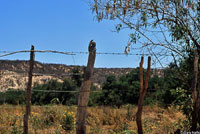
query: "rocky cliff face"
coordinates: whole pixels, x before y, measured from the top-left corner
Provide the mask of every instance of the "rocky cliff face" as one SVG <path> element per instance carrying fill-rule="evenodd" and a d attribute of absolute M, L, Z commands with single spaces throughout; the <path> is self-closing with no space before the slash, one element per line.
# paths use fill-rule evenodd
<path fill-rule="evenodd" d="M 17 89 L 24 89 L 26 88 L 26 84 L 28 80 L 29 62 L 27 61 L 18 61 L 0 60 L 0 91 L 5 91 L 10 88 Z M 81 74 L 83 74 L 84 66 L 69 66 L 61 64 L 44 64 L 39 62 L 35 62 L 34 69 L 33 73 L 34 71 L 33 83 L 36 83 L 43 84 L 52 79 L 55 79 L 61 82 L 66 78 L 70 78 L 72 73 L 72 70 L 76 68 L 80 68 L 81 72 Z M 106 77 L 107 76 L 111 74 L 116 75 L 114 76 L 119 77 L 124 74 L 128 73 L 133 69 L 131 68 L 95 68 L 94 71 L 93 80 L 92 80 L 95 85 L 100 88 L 100 85 L 105 81 Z"/>
<path fill-rule="evenodd" d="M 5 91 L 10 88 L 17 89 L 24 89 L 26 88 L 26 84 L 28 80 L 29 62 L 27 61 L 23 61 L 15 60 L 17 61 L 4 60 L 0 60 L 0 91 Z M 61 82 L 66 78 L 71 78 L 72 70 L 78 67 L 81 71 L 80 75 L 81 74 L 83 74 L 85 66 L 71 66 L 60 64 L 46 64 L 38 62 L 36 62 L 35 61 L 33 74 L 34 74 L 33 80 L 33 84 L 36 83 L 43 84 L 52 79 L 55 79 Z M 124 74 L 126 74 L 133 70 L 133 68 L 96 68 L 95 67 L 92 81 L 96 86 L 100 88 L 100 86 L 105 80 L 107 75 L 115 75 L 117 78 Z M 154 69 L 152 72 L 157 75 L 162 76 L 163 74 L 163 70 L 159 69 Z"/>
<path fill-rule="evenodd" d="M 14 89 L 25 89 L 26 87 L 26 85 L 28 81 L 28 75 L 23 73 L 17 73 L 13 71 L 4 70 L 0 70 L 0 91 L 6 91 L 6 90 L 11 88 Z M 51 75 L 37 76 L 37 75 L 33 77 L 33 85 L 34 83 L 43 84 L 52 79 L 55 79 L 59 81 L 59 82 L 63 82 L 61 81 L 63 80 L 56 77 L 50 76 Z"/>

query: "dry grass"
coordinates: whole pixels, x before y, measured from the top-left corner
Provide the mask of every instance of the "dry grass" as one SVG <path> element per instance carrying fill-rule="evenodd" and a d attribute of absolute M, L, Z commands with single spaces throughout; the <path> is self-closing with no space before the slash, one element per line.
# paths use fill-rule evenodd
<path fill-rule="evenodd" d="M 135 115 L 137 107 L 129 105 L 130 106 L 124 106 L 119 109 L 108 107 L 92 107 L 88 108 L 87 127 L 87 133 L 90 134 L 137 134 L 137 128 L 135 120 Z M 72 106 L 71 107 L 65 106 L 52 106 L 48 107 L 42 106 L 44 107 L 32 106 L 32 115 L 29 121 L 30 125 L 30 129 L 29 130 L 31 134 L 62 134 L 67 133 L 71 134 L 75 133 L 75 130 L 67 132 L 63 130 L 60 121 L 64 112 L 68 111 L 76 113 L 76 107 Z M 177 110 L 173 108 L 164 109 L 157 106 L 145 106 L 143 112 L 143 118 L 142 116 L 144 132 L 148 134 L 173 133 L 176 129 L 180 127 L 180 122 L 186 119 L 185 118 L 182 113 Z M 25 107 L 18 106 L 0 105 L 0 134 L 11 134 L 9 133 L 15 134 L 22 133 L 23 129 L 23 116 L 25 112 Z"/>

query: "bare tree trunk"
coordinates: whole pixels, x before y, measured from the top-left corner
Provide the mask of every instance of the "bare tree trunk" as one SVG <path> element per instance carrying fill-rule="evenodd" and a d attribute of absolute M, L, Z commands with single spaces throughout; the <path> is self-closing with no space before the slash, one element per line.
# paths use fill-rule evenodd
<path fill-rule="evenodd" d="M 151 61 L 151 57 L 148 57 L 148 66 L 146 74 L 145 83 L 143 88 L 143 59 L 145 58 L 141 57 L 140 68 L 140 94 L 138 104 L 138 110 L 136 114 L 136 121 L 138 130 L 138 134 L 143 134 L 142 123 L 142 114 L 144 99 L 145 95 L 147 91 L 149 78 L 150 76 L 150 71 Z"/>
<path fill-rule="evenodd" d="M 29 77 L 27 87 L 27 92 L 26 90 L 27 95 L 26 110 L 26 112 L 24 116 L 24 134 L 28 134 L 28 119 L 30 114 L 31 108 L 31 96 L 32 80 L 32 76 L 34 65 L 34 46 L 32 46 L 31 49 L 30 57 L 29 66 L 30 66 L 29 71 Z"/>
<path fill-rule="evenodd" d="M 87 108 L 89 99 L 91 83 L 91 78 L 93 74 L 94 66 L 96 55 L 96 43 L 91 40 L 89 44 L 89 54 L 88 63 L 86 69 L 84 73 L 84 81 L 82 83 L 78 100 L 77 118 L 76 129 L 76 134 L 86 134 L 86 122 Z"/>
<path fill-rule="evenodd" d="M 199 57 L 198 52 L 199 51 L 195 50 L 194 55 L 194 77 L 191 89 L 192 89 L 192 93 L 193 105 L 192 118 L 192 122 L 191 131 L 196 131 L 197 129 L 197 124 L 199 116 L 199 110 L 200 100 L 199 91 L 197 91 L 198 74 L 198 65 Z M 199 88 L 198 90 L 200 90 Z"/>

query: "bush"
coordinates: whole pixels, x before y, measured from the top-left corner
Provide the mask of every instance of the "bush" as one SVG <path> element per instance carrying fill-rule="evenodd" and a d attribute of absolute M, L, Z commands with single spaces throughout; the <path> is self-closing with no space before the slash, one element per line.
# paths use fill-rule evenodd
<path fill-rule="evenodd" d="M 91 92 L 90 95 L 89 99 L 88 106 L 98 106 L 100 102 L 99 101 L 101 93 L 102 92 Z"/>
<path fill-rule="evenodd" d="M 37 129 L 39 129 L 40 128 L 41 130 L 42 126 L 42 122 L 43 123 L 39 116 L 39 113 L 33 112 L 31 112 L 31 115 L 30 122 L 35 132 L 36 133 L 37 133 Z"/>
<path fill-rule="evenodd" d="M 136 80 L 137 75 L 135 75 L 134 72 L 131 76 L 130 74 L 121 76 L 120 79 L 117 80 L 115 76 L 113 75 L 108 76 L 106 80 L 103 84 L 102 88 L 102 92 L 99 99 L 99 104 L 115 106 L 119 107 L 124 104 L 137 104 L 139 96 L 139 81 Z"/>
<path fill-rule="evenodd" d="M 150 96 L 146 96 L 144 100 L 144 105 L 155 105 L 156 104 L 156 100 L 154 99 Z"/>
<path fill-rule="evenodd" d="M 171 94 L 175 99 L 172 104 L 175 106 L 179 106 L 179 108 L 186 116 L 189 121 L 191 121 L 191 116 L 193 109 L 193 103 L 191 95 L 188 92 L 188 91 L 181 88 L 177 88 L 174 90 L 170 90 L 171 92 Z"/>
<path fill-rule="evenodd" d="M 47 107 L 43 113 L 43 117 L 42 115 L 43 119 L 44 126 L 48 127 L 52 125 L 57 121 L 59 120 L 58 117 L 59 119 L 58 115 L 54 109 L 50 109 Z"/>
<path fill-rule="evenodd" d="M 75 127 L 75 113 L 73 112 L 66 112 L 68 111 L 64 112 L 61 122 L 62 128 L 66 131 L 70 131 L 74 129 Z"/>
<path fill-rule="evenodd" d="M 9 89 L 9 90 L 5 92 L 1 92 L 0 95 L 0 104 L 4 104 L 5 103 L 17 105 L 20 104 L 25 104 L 26 102 L 26 98 L 25 91 L 13 89 Z"/>
<path fill-rule="evenodd" d="M 77 102 L 77 93 L 75 92 L 64 92 L 66 93 L 60 92 L 39 92 L 35 91 L 34 93 L 34 90 L 42 90 L 49 91 L 47 90 L 64 91 L 74 91 L 78 90 L 78 89 L 74 82 L 68 79 L 65 79 L 63 83 L 61 83 L 56 80 L 51 80 L 45 84 L 41 85 L 36 84 L 33 89 L 32 99 L 32 103 L 35 104 L 43 105 L 45 104 L 49 104 L 53 101 L 57 100 L 57 104 L 59 102 L 60 104 L 75 105 Z"/>

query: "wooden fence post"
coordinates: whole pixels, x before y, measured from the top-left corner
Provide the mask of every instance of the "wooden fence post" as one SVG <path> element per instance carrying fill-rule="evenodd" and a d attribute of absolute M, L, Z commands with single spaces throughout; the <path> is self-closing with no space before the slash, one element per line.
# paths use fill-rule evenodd
<path fill-rule="evenodd" d="M 27 96 L 26 100 L 27 98 L 26 107 L 26 112 L 24 116 L 24 134 L 28 134 L 28 121 L 31 110 L 31 96 L 32 80 L 32 76 L 34 65 L 34 47 L 32 44 L 30 56 L 29 67 L 29 71 L 28 82 L 26 92 L 26 98 Z"/>
<path fill-rule="evenodd" d="M 142 114 L 144 99 L 145 95 L 147 91 L 149 78 L 150 76 L 150 70 L 151 62 L 151 58 L 149 55 L 148 60 L 148 65 L 146 75 L 144 86 L 143 88 L 143 62 L 144 58 L 142 57 L 141 56 L 140 69 L 140 94 L 138 104 L 138 109 L 136 115 L 136 121 L 138 130 L 138 134 L 143 134 L 142 123 Z"/>
<path fill-rule="evenodd" d="M 89 51 L 89 56 L 87 66 L 84 72 L 84 79 L 81 85 L 81 87 L 78 100 L 78 104 L 77 115 L 76 130 L 76 134 L 86 134 L 86 122 L 87 108 L 89 99 L 91 83 L 91 78 L 93 74 L 94 66 L 96 55 L 96 43 L 91 40 L 88 47 Z"/>
<path fill-rule="evenodd" d="M 191 88 L 192 92 L 193 105 L 192 118 L 192 122 L 191 131 L 196 131 L 197 129 L 197 125 L 199 117 L 199 108 L 200 104 L 198 103 L 200 103 L 199 90 L 197 86 L 198 83 L 199 85 L 198 80 L 199 69 L 198 71 L 199 59 L 198 50 L 196 50 L 198 49 L 194 50 L 194 68 L 193 77 L 194 75 Z"/>

